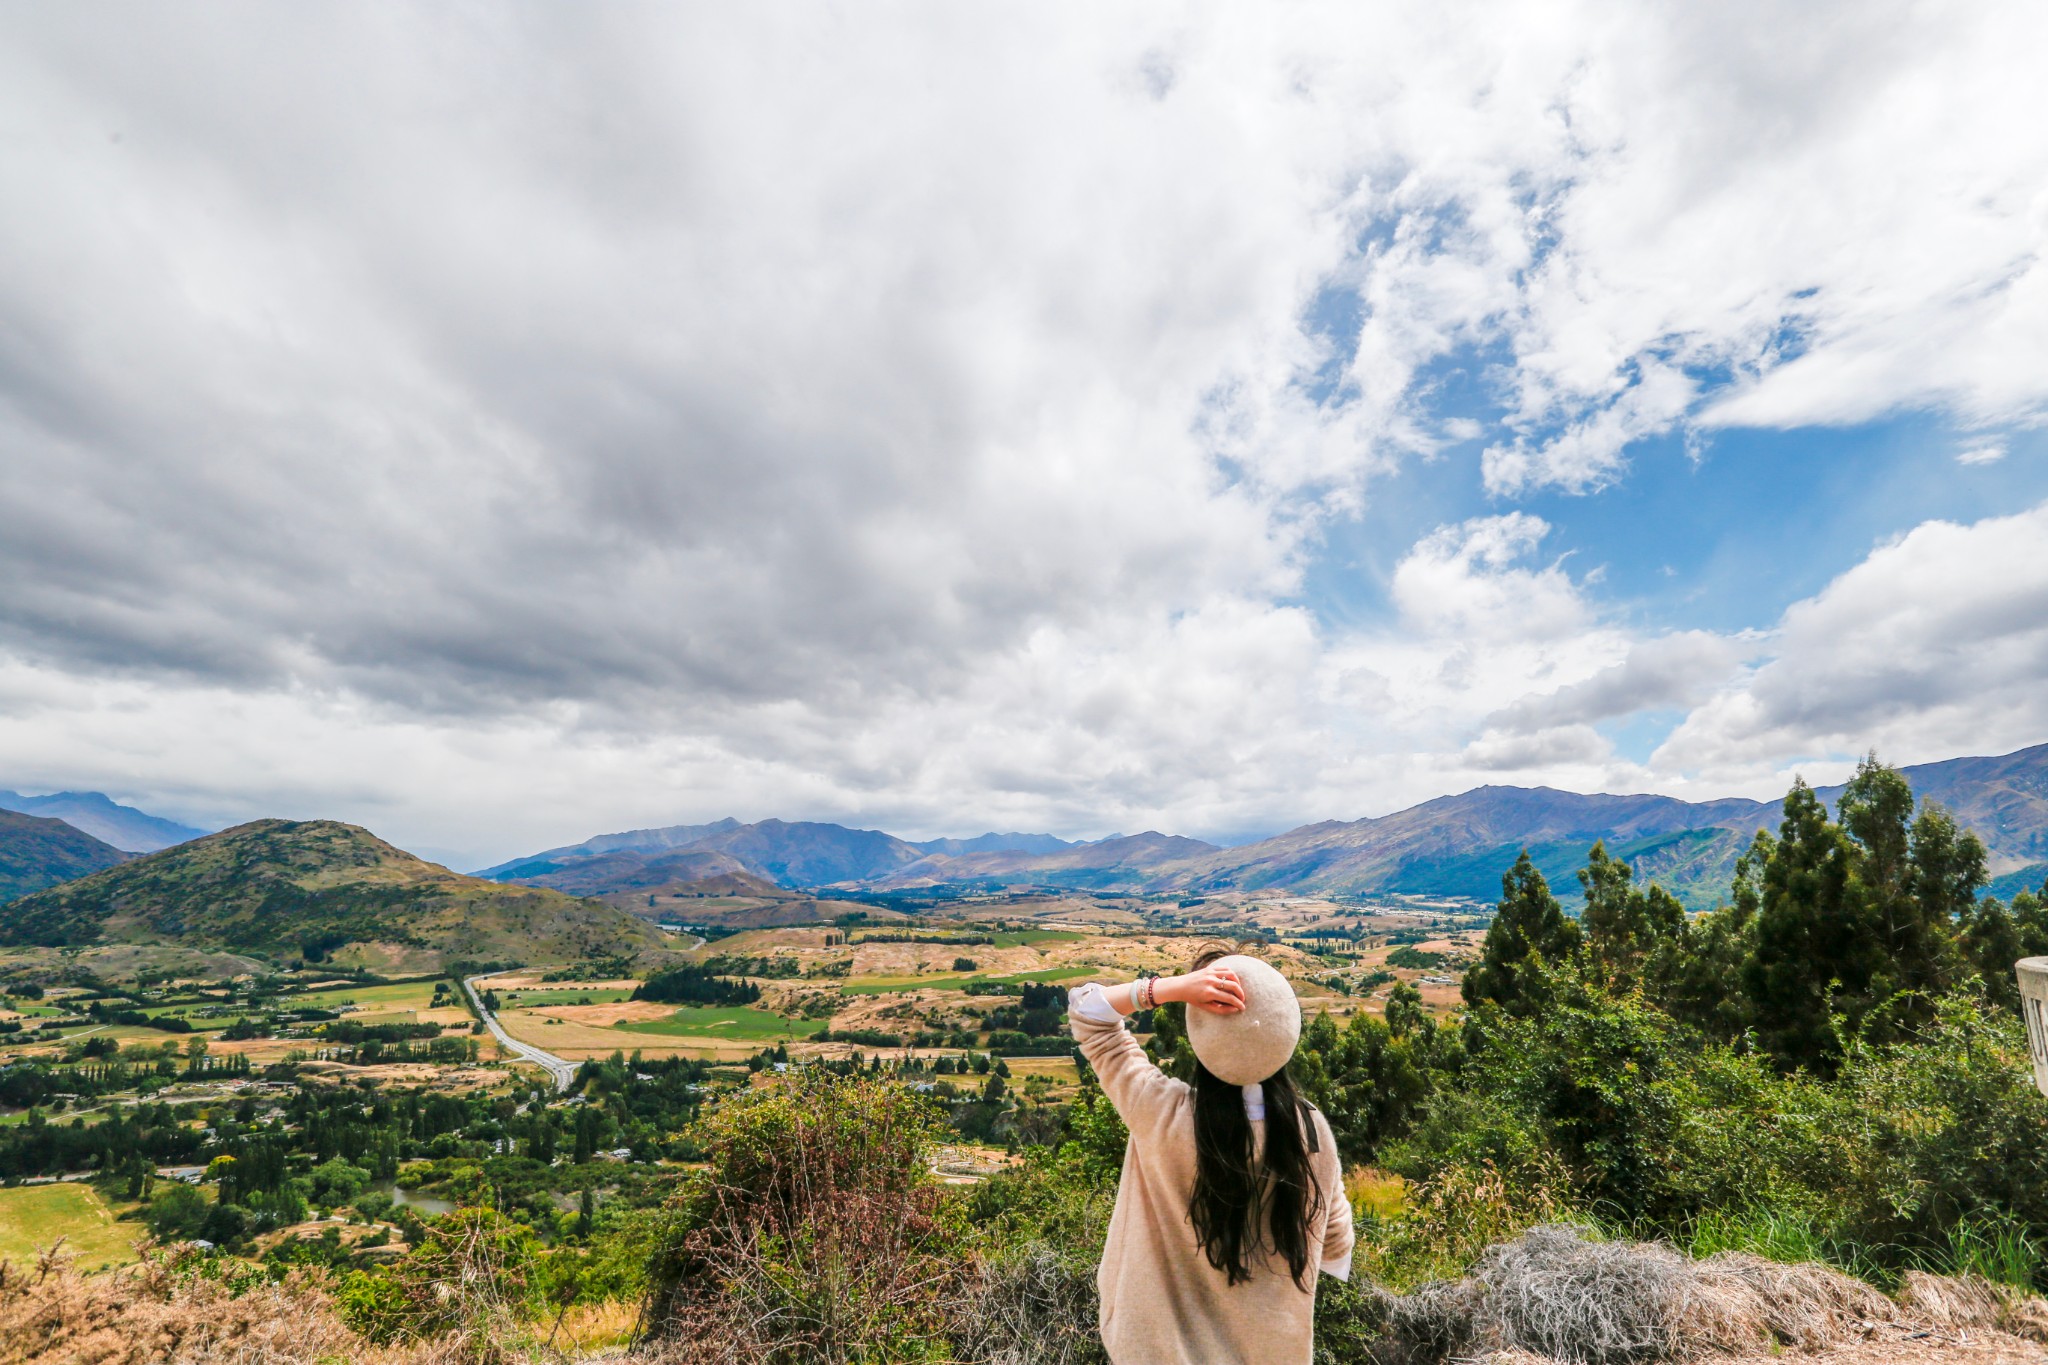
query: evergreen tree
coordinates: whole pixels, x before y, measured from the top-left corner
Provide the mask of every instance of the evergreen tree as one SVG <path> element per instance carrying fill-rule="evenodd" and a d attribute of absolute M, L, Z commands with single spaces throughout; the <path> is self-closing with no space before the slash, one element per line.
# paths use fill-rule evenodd
<path fill-rule="evenodd" d="M 1683 906 L 1660 886 L 1635 887 L 1630 864 L 1610 856 L 1601 840 L 1589 851 L 1587 867 L 1577 874 L 1586 898 L 1581 923 L 1589 965 L 1600 982 L 1621 990 L 1667 981 L 1678 969 L 1678 958 L 1683 954 L 1688 925 Z"/>
<path fill-rule="evenodd" d="M 1462 990 L 1468 1005 L 1491 1000 L 1512 1014 L 1527 1014 L 1549 996 L 1548 972 L 1569 960 L 1579 950 L 1580 926 L 1567 918 L 1525 848 L 1502 881 L 1502 896 L 1484 942 L 1481 961 L 1466 976 Z"/>
<path fill-rule="evenodd" d="M 1855 1024 L 1869 1007 L 1872 984 L 1883 962 L 1880 927 L 1873 922 L 1855 872 L 1855 845 L 1802 779 L 1786 797 L 1780 834 L 1761 873 L 1754 948 L 1742 974 L 1762 1044 L 1784 1068 L 1806 1066 L 1830 1075 L 1839 1056 L 1830 1013 L 1841 1009 Z"/>

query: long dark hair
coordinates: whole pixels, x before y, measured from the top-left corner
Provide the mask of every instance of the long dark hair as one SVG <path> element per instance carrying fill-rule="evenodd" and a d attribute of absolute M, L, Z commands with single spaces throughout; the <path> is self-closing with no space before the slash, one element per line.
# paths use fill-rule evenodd
<path fill-rule="evenodd" d="M 1205 1257 L 1233 1286 L 1251 1278 L 1250 1264 L 1265 1250 L 1284 1258 L 1298 1288 L 1311 1288 L 1309 1229 L 1323 1203 L 1310 1163 L 1306 1125 L 1311 1121 L 1287 1066 L 1264 1080 L 1265 1142 L 1260 1150 L 1244 1108 L 1242 1090 L 1216 1077 L 1197 1059 L 1194 1072 L 1194 1118 L 1197 1169 L 1188 1213 Z"/>

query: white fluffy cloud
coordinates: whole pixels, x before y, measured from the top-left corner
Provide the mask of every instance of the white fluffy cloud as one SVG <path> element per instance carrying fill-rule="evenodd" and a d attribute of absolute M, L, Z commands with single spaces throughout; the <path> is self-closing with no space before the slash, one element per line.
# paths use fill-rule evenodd
<path fill-rule="evenodd" d="M 615 824 L 723 815 L 832 815 L 932 833 L 1026 824 L 1085 834 L 1152 823 L 1212 834 L 1385 808 L 1473 779 L 1609 784 L 1743 778 L 1838 744 L 1863 715 L 1916 744 L 1950 737 L 1944 700 L 1914 673 L 1801 673 L 1806 617 L 1787 617 L 1772 661 L 1728 684 L 1753 645 L 1624 622 L 1534 515 L 1507 505 L 1394 546 L 1385 622 L 1334 629 L 1301 596 L 1321 531 L 1401 461 L 1480 441 L 1495 495 L 1612 482 L 1631 440 L 1681 427 L 1850 421 L 1909 406 L 1946 412 L 1983 452 L 2044 409 L 2048 142 L 2032 68 L 2048 19 L 2006 4 L 1625 11 L 1562 0 L 1485 17 L 1442 5 L 926 10 L 259 6 L 14 9 L 0 27 L 0 694 L 0 786 L 101 786 L 202 818 L 333 811 L 432 846 L 497 854 Z M 1648 769 L 1615 758 L 1598 725 L 1707 699 Z M 1445 366 L 1483 375 L 1484 403 L 1443 399 Z"/>
<path fill-rule="evenodd" d="M 1750 774 L 1805 757 L 1830 761 L 1872 746 L 1894 761 L 1910 763 L 1961 754 L 2000 753 L 2042 741 L 2048 727 L 2048 574 L 2048 504 L 2023 513 L 1964 526 L 1935 520 L 1876 550 L 1818 594 L 1789 608 L 1768 641 L 1769 657 L 1694 709 L 1650 760 L 1657 768 L 1691 771 L 1710 780 Z"/>

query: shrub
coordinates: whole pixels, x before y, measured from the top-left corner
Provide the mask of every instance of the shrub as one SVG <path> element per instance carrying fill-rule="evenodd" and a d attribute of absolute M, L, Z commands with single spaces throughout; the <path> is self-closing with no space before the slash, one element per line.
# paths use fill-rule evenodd
<path fill-rule="evenodd" d="M 928 1169 L 930 1148 L 943 1129 L 932 1105 L 899 1087 L 864 1077 L 839 1077 L 814 1069 L 734 1098 L 702 1124 L 710 1168 L 675 1205 L 651 1267 L 645 1326 L 675 1361 L 769 1363 L 938 1360 L 948 1357 L 949 1301 L 958 1296 L 969 1265 L 961 1256 L 959 1219 L 950 1217 Z"/>

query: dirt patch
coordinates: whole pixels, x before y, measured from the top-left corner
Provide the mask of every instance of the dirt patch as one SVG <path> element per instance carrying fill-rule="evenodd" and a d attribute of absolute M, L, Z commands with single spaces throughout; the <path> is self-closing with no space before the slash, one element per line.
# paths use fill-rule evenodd
<path fill-rule="evenodd" d="M 623 1001 L 609 1004 L 536 1006 L 531 1009 L 531 1013 L 544 1016 L 558 1017 L 572 1023 L 595 1027 L 608 1027 L 621 1022 L 637 1022 L 664 1019 L 675 1012 L 677 1005 L 650 1001 Z"/>

